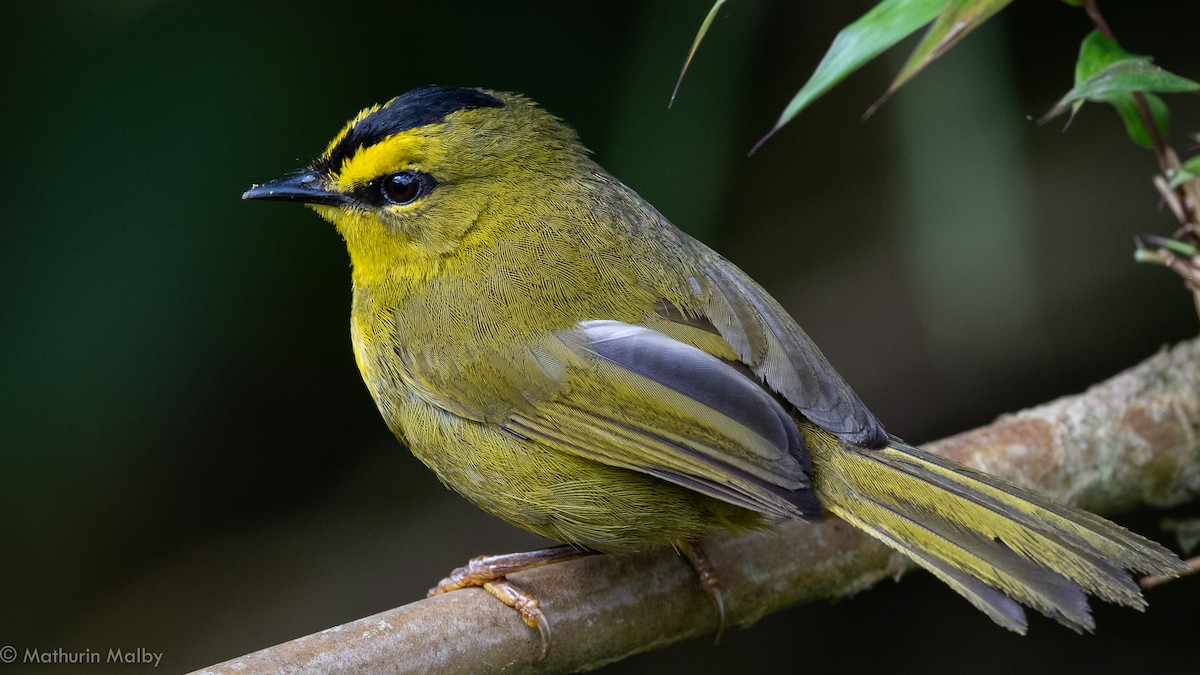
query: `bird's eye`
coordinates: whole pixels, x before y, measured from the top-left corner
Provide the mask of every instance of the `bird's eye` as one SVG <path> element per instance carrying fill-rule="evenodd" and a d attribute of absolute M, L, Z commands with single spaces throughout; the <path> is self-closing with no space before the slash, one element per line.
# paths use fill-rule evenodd
<path fill-rule="evenodd" d="M 412 171 L 402 171 L 383 178 L 381 185 L 382 195 L 387 202 L 396 205 L 406 205 L 425 195 L 433 186 L 433 179 L 430 175 Z"/>

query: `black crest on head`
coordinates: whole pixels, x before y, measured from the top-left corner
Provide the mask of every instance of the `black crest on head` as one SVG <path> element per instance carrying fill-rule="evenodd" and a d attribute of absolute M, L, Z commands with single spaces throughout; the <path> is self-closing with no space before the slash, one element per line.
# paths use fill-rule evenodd
<path fill-rule="evenodd" d="M 355 125 L 327 155 L 317 162 L 315 168 L 327 173 L 339 170 L 343 162 L 352 156 L 360 148 L 370 146 L 392 135 L 418 127 L 439 122 L 451 113 L 461 110 L 488 107 L 503 107 L 504 103 L 498 99 L 477 89 L 445 86 L 428 86 L 411 90 L 394 99 Z"/>

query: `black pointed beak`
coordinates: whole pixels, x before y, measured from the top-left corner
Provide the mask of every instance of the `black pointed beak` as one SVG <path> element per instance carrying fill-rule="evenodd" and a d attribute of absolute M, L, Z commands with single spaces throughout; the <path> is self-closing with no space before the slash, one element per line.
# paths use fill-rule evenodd
<path fill-rule="evenodd" d="M 250 189 L 243 193 L 242 198 L 246 200 L 266 200 L 285 201 L 336 206 L 348 204 L 350 200 L 348 196 L 325 189 L 318 175 L 310 171 L 303 171 L 293 175 L 259 184 L 253 184 Z"/>

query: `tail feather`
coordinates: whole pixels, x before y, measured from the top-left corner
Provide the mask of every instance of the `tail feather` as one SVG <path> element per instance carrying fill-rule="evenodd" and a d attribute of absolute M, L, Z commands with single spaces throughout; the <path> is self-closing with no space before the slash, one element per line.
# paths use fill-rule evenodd
<path fill-rule="evenodd" d="M 973 532 L 962 529 L 935 515 L 926 513 L 911 516 L 863 495 L 852 494 L 857 503 L 851 522 L 908 554 L 917 562 L 961 593 L 1002 625 L 1023 632 L 1023 611 L 1021 629 L 1014 628 L 1005 621 L 998 620 L 996 614 L 1008 617 L 1013 599 L 1030 606 L 1076 630 L 1091 630 L 1094 626 L 1084 593 L 1080 587 L 1039 565 L 1032 565 L 998 540 L 990 540 Z M 981 593 L 978 587 L 989 588 L 990 594 Z M 1006 599 L 1009 603 L 997 603 L 997 596 Z M 920 547 L 905 544 L 920 541 Z"/>
<path fill-rule="evenodd" d="M 1076 630 L 1091 630 L 1094 626 L 1084 591 L 1107 601 L 1142 609 L 1146 603 L 1126 569 L 1147 573 L 1173 573 L 1183 564 L 1166 549 L 1095 515 L 1054 502 L 1005 481 L 895 441 L 888 447 L 872 451 L 847 445 L 825 434 L 806 435 L 816 468 L 813 486 L 827 509 L 902 552 L 943 580 L 1002 626 L 1024 633 L 1025 619 L 1017 600 Z"/>
<path fill-rule="evenodd" d="M 921 550 L 909 547 L 890 533 L 890 528 L 879 528 L 858 518 L 852 514 L 847 514 L 846 520 L 892 547 L 902 551 L 912 559 L 964 597 L 998 624 L 1022 635 L 1026 632 L 1027 624 L 1024 612 L 1019 604 L 1004 594 L 992 588 L 978 579 L 952 566 L 944 560 L 928 554 Z"/>
<path fill-rule="evenodd" d="M 1151 572 L 1178 564 L 1174 556 L 1157 545 L 1088 512 L 1067 507 L 986 474 L 959 467 L 970 473 L 953 473 L 955 465 L 944 459 L 907 446 L 884 449 L 879 457 L 869 457 L 907 475 L 911 479 L 909 495 L 919 493 L 923 483 L 940 488 L 962 501 L 950 513 L 967 528 L 973 523 L 988 524 L 986 532 L 1016 548 L 1022 556 L 1054 570 L 1106 601 L 1142 609 L 1146 603 L 1126 569 Z M 938 459 L 937 472 L 926 470 L 917 461 Z"/>
<path fill-rule="evenodd" d="M 1129 569 L 1148 574 L 1160 573 L 1165 569 L 1180 569 L 1182 563 L 1174 554 L 1160 545 L 1092 513 L 1059 503 L 1011 483 L 944 458 L 907 445 L 893 439 L 892 445 L 888 448 L 902 458 L 906 457 L 929 466 L 945 476 L 952 477 L 951 483 L 974 487 L 983 494 L 993 494 L 1001 503 L 1009 503 L 1031 519 L 1027 522 L 1038 523 L 1048 516 L 1055 516 L 1056 525 L 1085 536 L 1089 534 L 1102 535 L 1099 539 L 1086 538 L 1103 557 L 1119 562 Z M 1013 501 L 1004 502 L 1007 497 Z"/>

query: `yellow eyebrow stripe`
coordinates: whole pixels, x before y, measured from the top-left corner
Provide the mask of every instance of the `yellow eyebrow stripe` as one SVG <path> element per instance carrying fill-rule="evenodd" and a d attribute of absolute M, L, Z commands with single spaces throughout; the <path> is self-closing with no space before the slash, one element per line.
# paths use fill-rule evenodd
<path fill-rule="evenodd" d="M 372 180 L 419 163 L 426 158 L 428 146 L 427 135 L 433 130 L 429 126 L 418 129 L 413 129 L 389 136 L 383 140 L 368 147 L 358 149 L 349 159 L 345 160 L 334 177 L 334 186 L 338 191 L 348 192 Z"/>

